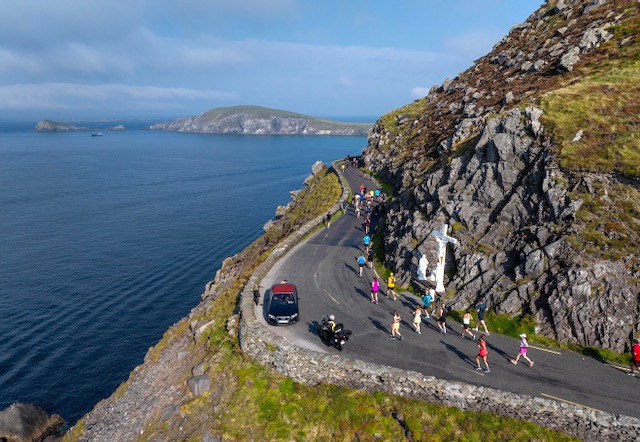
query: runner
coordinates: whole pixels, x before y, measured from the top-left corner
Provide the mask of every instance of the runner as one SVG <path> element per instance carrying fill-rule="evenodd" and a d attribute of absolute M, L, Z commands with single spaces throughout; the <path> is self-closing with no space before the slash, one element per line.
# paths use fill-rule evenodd
<path fill-rule="evenodd" d="M 435 292 L 434 289 L 430 289 L 425 292 L 425 294 L 422 299 L 424 305 L 423 310 L 424 308 L 424 315 L 426 320 L 430 319 L 429 310 L 431 304 L 434 300 L 434 296 L 432 292 L 432 291 Z"/>
<path fill-rule="evenodd" d="M 401 317 L 398 311 L 396 309 L 394 312 L 394 317 L 392 325 L 391 339 L 395 339 L 397 334 L 398 339 L 402 342 L 402 336 L 400 332 L 399 333 L 399 328 L 401 321 Z"/>
<path fill-rule="evenodd" d="M 627 374 L 635 377 L 634 369 L 640 373 L 640 338 L 634 338 L 634 343 L 631 350 L 631 355 L 632 357 L 630 363 L 630 372 Z"/>
<path fill-rule="evenodd" d="M 364 247 L 364 252 L 367 253 L 368 253 L 370 246 L 371 239 L 369 235 L 365 235 L 363 239 Z"/>
<path fill-rule="evenodd" d="M 476 370 L 482 370 L 480 363 L 481 359 L 484 363 L 485 367 L 484 372 L 490 372 L 487 360 L 488 353 L 487 346 L 484 336 L 480 335 L 478 343 L 479 352 L 475 359 L 477 365 Z"/>
<path fill-rule="evenodd" d="M 440 332 L 446 335 L 447 331 L 446 324 L 446 319 L 447 311 L 446 307 L 444 303 L 443 302 L 440 306 L 438 319 L 437 320 L 437 324 L 440 330 Z"/>
<path fill-rule="evenodd" d="M 397 294 L 395 290 L 396 277 L 395 277 L 393 272 L 391 272 L 387 282 L 388 289 L 387 292 L 387 297 L 392 297 L 395 301 L 397 298 Z"/>
<path fill-rule="evenodd" d="M 362 277 L 362 270 L 366 263 L 366 259 L 365 258 L 362 254 L 358 257 L 356 257 L 356 260 L 359 266 L 359 277 Z"/>
<path fill-rule="evenodd" d="M 463 338 L 465 333 L 466 333 L 470 336 L 472 340 L 475 340 L 475 336 L 470 330 L 470 321 L 472 318 L 472 316 L 469 310 L 471 309 L 467 309 L 462 319 L 463 319 L 462 330 L 460 335 L 462 339 Z"/>
<path fill-rule="evenodd" d="M 364 226 L 366 235 L 367 234 L 369 234 L 370 227 L 371 223 L 370 217 L 368 217 L 365 219 Z"/>
<path fill-rule="evenodd" d="M 379 283 L 376 277 L 374 277 L 372 282 L 371 289 L 371 302 L 377 304 L 379 303 L 378 297 L 379 289 Z"/>
<path fill-rule="evenodd" d="M 421 334 L 421 319 L 422 309 L 420 305 L 416 305 L 415 311 L 414 313 L 413 326 L 415 330 L 418 334 Z"/>
<path fill-rule="evenodd" d="M 372 248 L 370 248 L 368 253 L 367 256 L 368 265 L 369 269 L 373 269 L 374 259 L 374 252 Z"/>
<path fill-rule="evenodd" d="M 326 227 L 329 228 L 330 226 L 331 218 L 331 214 L 329 211 L 326 215 Z"/>
<path fill-rule="evenodd" d="M 518 354 L 515 359 L 512 359 L 511 362 L 515 365 L 517 365 L 519 360 L 521 356 L 529 362 L 530 367 L 534 366 L 534 362 L 527 356 L 528 345 L 529 347 L 527 340 L 527 335 L 523 333 L 518 336 L 521 338 L 520 345 L 520 349 Z"/>
<path fill-rule="evenodd" d="M 484 301 L 484 297 L 481 297 L 478 304 L 476 305 L 476 309 L 478 313 L 478 320 L 475 327 L 474 331 L 479 331 L 478 329 L 480 324 L 482 324 L 486 335 L 491 335 L 488 331 L 487 326 L 485 322 L 485 314 L 487 307 Z"/>

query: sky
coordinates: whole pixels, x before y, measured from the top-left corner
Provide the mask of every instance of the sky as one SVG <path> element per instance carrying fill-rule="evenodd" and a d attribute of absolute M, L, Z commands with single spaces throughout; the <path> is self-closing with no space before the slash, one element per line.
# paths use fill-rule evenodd
<path fill-rule="evenodd" d="M 498 41 L 541 6 L 542 0 L 125 0 L 0 0 L 0 119 L 69 120 L 143 118 L 168 118 L 197 115 L 214 108 L 238 105 L 257 105 L 319 117 L 368 122 L 426 95 L 429 89 L 469 68 L 475 60 L 487 54 Z"/>

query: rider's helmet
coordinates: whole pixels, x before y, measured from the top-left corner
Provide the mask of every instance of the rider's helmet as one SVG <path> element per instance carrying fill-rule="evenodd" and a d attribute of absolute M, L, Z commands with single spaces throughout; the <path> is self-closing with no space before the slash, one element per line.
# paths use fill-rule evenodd
<path fill-rule="evenodd" d="M 330 315 L 329 318 L 329 320 L 334 321 L 335 319 L 334 315 Z"/>
<path fill-rule="evenodd" d="M 394 273 L 392 272 L 390 272 L 390 276 L 394 276 Z"/>

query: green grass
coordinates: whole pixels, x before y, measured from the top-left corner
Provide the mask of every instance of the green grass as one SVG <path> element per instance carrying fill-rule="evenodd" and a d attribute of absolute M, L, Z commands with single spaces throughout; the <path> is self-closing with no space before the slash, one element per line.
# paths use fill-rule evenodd
<path fill-rule="evenodd" d="M 557 143 L 557 150 L 562 168 L 578 171 L 616 173 L 634 177 L 640 177 L 640 134 L 638 116 L 640 112 L 640 62 L 637 58 L 633 61 L 605 72 L 591 75 L 573 84 L 544 95 L 539 103 L 544 112 L 542 121 L 549 129 Z M 571 141 L 580 129 L 584 131 L 583 137 L 577 142 Z"/>

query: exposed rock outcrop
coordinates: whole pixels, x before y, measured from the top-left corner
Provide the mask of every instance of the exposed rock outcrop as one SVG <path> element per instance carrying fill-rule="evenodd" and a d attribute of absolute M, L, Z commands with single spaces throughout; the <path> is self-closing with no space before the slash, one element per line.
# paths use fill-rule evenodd
<path fill-rule="evenodd" d="M 0 412 L 0 440 L 8 442 L 29 442 L 40 440 L 50 434 L 64 422 L 62 418 L 56 414 L 51 415 L 43 409 L 32 404 L 18 403 L 14 403 L 8 408 Z"/>
<path fill-rule="evenodd" d="M 611 26 L 637 19 L 638 6 L 627 8 L 627 1 L 550 1 L 524 23 L 513 28 L 508 36 L 469 70 L 431 90 L 420 111 L 407 116 L 402 110 L 381 119 L 375 126 L 364 154 L 366 165 L 379 173 L 396 188 L 396 197 L 387 214 L 385 238 L 386 265 L 396 270 L 405 284 L 415 276 L 419 257 L 424 253 L 431 263 L 436 261 L 437 244 L 431 233 L 446 222 L 459 242 L 450 252 L 448 298 L 454 308 L 463 309 L 484 295 L 496 312 L 513 315 L 532 314 L 538 323 L 537 332 L 567 342 L 608 348 L 618 352 L 627 351 L 631 336 L 639 331 L 640 270 L 633 255 L 614 259 L 586 255 L 575 239 L 580 227 L 576 217 L 585 201 L 574 196 L 580 189 L 596 198 L 607 198 L 612 185 L 626 186 L 633 192 L 640 188 L 638 181 L 613 174 L 590 174 L 561 168 L 556 155 L 555 141 L 541 123 L 542 110 L 530 105 L 519 107 L 525 98 L 559 87 L 562 76 L 589 60 L 605 57 L 597 49 L 612 39 Z"/>

